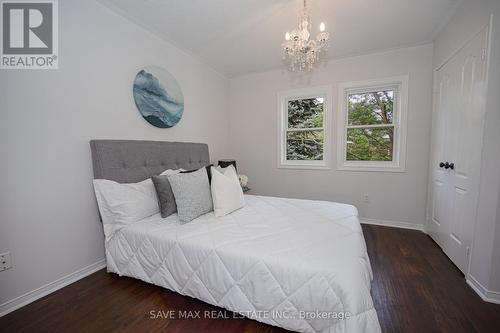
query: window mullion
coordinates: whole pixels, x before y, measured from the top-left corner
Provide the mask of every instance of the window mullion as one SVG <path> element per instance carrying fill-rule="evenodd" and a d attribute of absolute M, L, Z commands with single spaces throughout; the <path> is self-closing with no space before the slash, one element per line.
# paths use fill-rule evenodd
<path fill-rule="evenodd" d="M 317 131 L 323 131 L 324 129 L 324 127 L 318 127 L 316 128 L 288 128 L 287 127 L 286 132 L 300 132 Z"/>
<path fill-rule="evenodd" d="M 353 129 L 360 128 L 358 129 L 369 128 L 394 128 L 396 127 L 395 124 L 372 124 L 370 125 L 348 125 L 345 127 L 349 129 Z"/>

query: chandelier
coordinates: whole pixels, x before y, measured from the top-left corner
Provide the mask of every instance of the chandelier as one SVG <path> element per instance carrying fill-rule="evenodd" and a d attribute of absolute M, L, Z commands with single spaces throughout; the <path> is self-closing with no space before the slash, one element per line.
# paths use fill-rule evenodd
<path fill-rule="evenodd" d="M 314 64 L 319 58 L 320 53 L 325 51 L 328 46 L 329 33 L 325 31 L 325 25 L 322 21 L 319 26 L 320 32 L 316 37 L 316 39 L 310 39 L 311 22 L 309 9 L 307 5 L 307 0 L 304 0 L 304 6 L 299 15 L 298 24 L 298 28 L 286 33 L 285 36 L 285 41 L 282 45 L 283 51 L 283 58 L 288 64 L 290 70 L 295 71 L 311 70 Z"/>

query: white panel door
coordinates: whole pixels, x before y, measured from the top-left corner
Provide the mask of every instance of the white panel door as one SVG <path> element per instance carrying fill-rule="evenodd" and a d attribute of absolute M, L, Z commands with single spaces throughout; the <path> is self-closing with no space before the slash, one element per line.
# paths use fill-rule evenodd
<path fill-rule="evenodd" d="M 484 121 L 486 86 L 486 65 L 487 29 L 485 28 L 439 70 L 436 76 L 438 102 L 436 104 L 436 113 L 433 126 L 434 157 L 433 155 L 431 218 L 429 229 L 430 234 L 462 272 L 466 273 L 476 214 L 479 180 L 482 140 Z"/>
<path fill-rule="evenodd" d="M 447 67 L 437 72 L 436 77 L 437 92 L 435 105 L 436 111 L 433 121 L 433 160 L 431 174 L 432 206 L 430 220 L 430 225 L 428 225 L 428 231 L 432 238 L 442 247 L 445 241 L 445 236 L 443 232 L 446 228 L 447 218 L 446 214 L 449 210 L 449 203 L 447 195 L 448 190 L 446 187 L 448 183 L 446 179 L 447 175 L 446 170 L 439 166 L 445 159 L 445 147 L 448 142 L 446 120 L 451 109 L 450 101 L 453 99 L 449 96 L 451 93 L 451 78 Z"/>

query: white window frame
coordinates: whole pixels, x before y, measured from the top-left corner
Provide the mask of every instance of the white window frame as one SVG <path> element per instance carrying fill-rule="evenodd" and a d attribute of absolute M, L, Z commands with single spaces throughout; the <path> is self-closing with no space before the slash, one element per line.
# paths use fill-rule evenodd
<path fill-rule="evenodd" d="M 393 172 L 405 172 L 406 156 L 407 118 L 408 100 L 408 75 L 374 80 L 339 83 L 339 109 L 337 123 L 337 169 L 349 171 L 370 171 Z M 354 93 L 360 93 L 386 89 L 392 89 L 396 88 L 397 92 L 395 93 L 393 118 L 394 134 L 393 161 L 350 161 L 346 160 L 346 145 L 348 122 L 347 108 L 348 102 L 348 95 Z M 368 125 L 359 127 L 365 128 L 372 126 Z M 384 127 L 376 125 L 372 127 Z"/>
<path fill-rule="evenodd" d="M 332 99 L 332 86 L 317 86 L 315 87 L 291 90 L 278 93 L 278 137 L 277 141 L 278 145 L 278 159 L 277 164 L 278 168 L 303 169 L 322 169 L 327 170 L 331 168 L 331 153 L 332 139 L 331 130 L 332 116 L 331 118 L 332 109 L 331 105 Z M 287 160 L 286 134 L 288 129 L 288 100 L 314 98 L 316 97 L 324 97 L 323 126 L 324 139 L 323 148 L 323 160 L 319 161 L 301 160 Z"/>

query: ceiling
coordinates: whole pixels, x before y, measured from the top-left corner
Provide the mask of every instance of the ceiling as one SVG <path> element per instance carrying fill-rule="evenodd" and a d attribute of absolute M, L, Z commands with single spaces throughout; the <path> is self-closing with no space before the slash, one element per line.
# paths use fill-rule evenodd
<path fill-rule="evenodd" d="M 149 30 L 164 39 L 188 52 L 226 76 L 230 77 L 277 68 L 283 66 L 280 46 L 284 39 L 284 33 L 296 27 L 298 12 L 302 6 L 302 0 L 118 0 L 97 0 L 102 4 Z M 324 21 L 330 36 L 330 47 L 325 58 L 337 58 L 433 42 L 435 35 L 450 17 L 460 0 L 309 0 L 312 13 L 313 29 L 313 37 L 319 31 L 319 22 Z"/>

